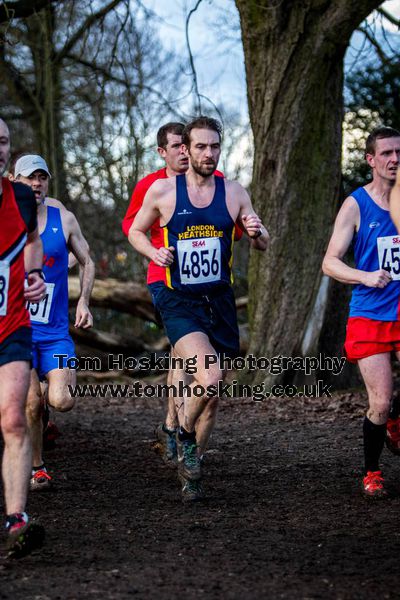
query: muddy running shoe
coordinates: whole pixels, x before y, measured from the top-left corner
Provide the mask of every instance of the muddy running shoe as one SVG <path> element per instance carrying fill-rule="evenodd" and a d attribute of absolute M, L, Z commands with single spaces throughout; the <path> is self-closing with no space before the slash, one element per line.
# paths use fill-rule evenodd
<path fill-rule="evenodd" d="M 7 558 L 20 558 L 28 554 L 37 548 L 40 548 L 43 544 L 45 533 L 44 529 L 41 525 L 31 522 L 25 513 L 15 513 L 7 516 L 6 524 L 7 538 L 6 546 L 7 554 Z"/>
<path fill-rule="evenodd" d="M 368 471 L 366 476 L 363 479 L 363 489 L 364 493 L 367 497 L 374 498 L 380 498 L 386 496 L 387 493 L 384 487 L 384 480 L 381 471 Z"/>
<path fill-rule="evenodd" d="M 386 437 L 386 446 L 393 454 L 400 455 L 400 418 L 389 418 L 387 422 Z"/>
<path fill-rule="evenodd" d="M 155 446 L 155 450 L 160 454 L 163 460 L 167 465 L 172 466 L 176 466 L 178 460 L 177 455 L 176 433 L 177 429 L 171 430 L 167 429 L 164 424 L 159 424 L 155 430 L 156 442 Z"/>
<path fill-rule="evenodd" d="M 46 468 L 43 466 L 37 469 L 33 469 L 32 474 L 30 481 L 30 490 L 34 491 L 35 490 L 45 490 L 51 488 L 52 478 L 47 472 Z"/>
<path fill-rule="evenodd" d="M 201 477 L 201 465 L 197 450 L 197 445 L 195 441 L 191 440 L 179 440 L 179 435 L 176 433 L 176 438 L 178 457 L 178 466 L 179 472 L 183 477 L 192 481 L 198 481 Z"/>
<path fill-rule="evenodd" d="M 181 494 L 183 503 L 187 503 L 200 501 L 205 498 L 205 494 L 200 480 L 192 481 L 180 475 L 179 478 L 181 482 L 182 486 Z"/>

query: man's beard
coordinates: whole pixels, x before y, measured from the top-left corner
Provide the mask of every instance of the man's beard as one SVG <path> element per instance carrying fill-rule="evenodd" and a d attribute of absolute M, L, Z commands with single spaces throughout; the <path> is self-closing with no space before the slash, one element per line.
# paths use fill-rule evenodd
<path fill-rule="evenodd" d="M 206 165 L 197 163 L 191 161 L 191 165 L 194 171 L 199 175 L 205 177 L 209 177 L 213 175 L 218 165 L 214 162 Z"/>

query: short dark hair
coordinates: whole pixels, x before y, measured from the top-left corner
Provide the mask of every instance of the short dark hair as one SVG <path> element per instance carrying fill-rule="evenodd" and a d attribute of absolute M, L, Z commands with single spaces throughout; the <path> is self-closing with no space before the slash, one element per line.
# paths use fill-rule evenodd
<path fill-rule="evenodd" d="M 206 129 L 217 132 L 219 136 L 220 143 L 222 139 L 222 127 L 221 123 L 217 120 L 213 118 L 204 116 L 201 116 L 194 119 L 187 124 L 184 129 L 182 135 L 182 143 L 186 145 L 189 149 L 190 145 L 190 134 L 193 129 Z"/>
<path fill-rule="evenodd" d="M 177 135 L 182 135 L 184 128 L 184 124 L 179 122 L 170 122 L 165 124 L 158 130 L 157 135 L 157 142 L 158 146 L 165 149 L 168 143 L 167 134 L 169 133 Z"/>
<path fill-rule="evenodd" d="M 379 139 L 383 139 L 395 137 L 400 137 L 400 131 L 390 127 L 381 126 L 374 129 L 369 135 L 366 141 L 365 154 L 369 154 L 374 155 L 376 150 L 376 141 Z"/>

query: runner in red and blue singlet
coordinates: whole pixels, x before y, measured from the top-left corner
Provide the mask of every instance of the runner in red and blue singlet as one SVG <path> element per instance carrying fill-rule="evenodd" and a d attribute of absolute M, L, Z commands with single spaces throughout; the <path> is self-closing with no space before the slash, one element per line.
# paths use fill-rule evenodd
<path fill-rule="evenodd" d="M 7 125 L 0 118 L 0 421 L 4 444 L 4 451 L 2 469 L 6 514 L 7 547 L 10 556 L 21 556 L 41 545 L 44 535 L 44 528 L 31 522 L 25 511 L 28 484 L 32 461 L 31 442 L 25 419 L 25 406 L 30 376 L 31 346 L 31 333 L 28 313 L 25 307 L 25 301 L 38 302 L 43 298 L 45 291 L 42 268 L 43 251 L 37 228 L 35 199 L 33 193 L 25 186 L 11 183 L 2 177 L 9 159 L 10 149 L 10 137 Z"/>
<path fill-rule="evenodd" d="M 347 359 L 357 363 L 367 389 L 369 406 L 363 425 L 365 468 L 365 475 L 363 479 L 363 492 L 371 498 L 385 495 L 384 483 L 379 463 L 386 436 L 388 448 L 400 455 L 400 428 L 399 409 L 395 404 L 391 407 L 393 380 L 390 361 L 393 350 L 400 359 L 400 322 L 399 318 L 400 286 L 400 239 L 389 214 L 389 195 L 395 181 L 400 159 L 400 132 L 391 128 L 381 127 L 371 132 L 366 143 L 366 159 L 372 171 L 372 182 L 358 189 L 347 198 L 339 212 L 323 265 L 324 272 L 339 281 L 354 285 L 344 348 Z M 344 263 L 343 258 L 353 240 L 356 265 L 352 268 Z"/>

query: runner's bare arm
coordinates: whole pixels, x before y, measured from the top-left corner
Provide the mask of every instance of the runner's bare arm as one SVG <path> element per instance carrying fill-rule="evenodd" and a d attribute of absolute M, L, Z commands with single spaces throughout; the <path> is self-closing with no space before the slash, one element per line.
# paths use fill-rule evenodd
<path fill-rule="evenodd" d="M 397 168 L 396 182 L 391 192 L 390 197 L 390 211 L 391 217 L 399 233 L 400 233 L 400 168 Z"/>
<path fill-rule="evenodd" d="M 79 300 L 77 304 L 76 312 L 75 327 L 89 328 L 93 326 L 93 318 L 89 308 L 90 297 L 94 283 L 95 271 L 95 266 L 90 254 L 89 246 L 81 231 L 80 227 L 73 213 L 68 212 L 63 215 L 63 226 L 68 232 L 68 247 L 79 263 L 81 292 Z"/>
<path fill-rule="evenodd" d="M 346 265 L 342 259 L 350 246 L 355 232 L 360 220 L 360 214 L 358 205 L 354 198 L 350 196 L 344 202 L 338 214 L 335 222 L 334 229 L 322 265 L 322 269 L 325 274 L 343 283 L 354 284 L 361 284 L 371 287 L 375 287 L 384 288 L 391 280 L 390 274 L 386 271 L 382 269 L 376 271 L 370 272 L 359 270 Z"/>
<path fill-rule="evenodd" d="M 251 245 L 255 250 L 265 251 L 268 245 L 269 239 L 269 235 L 267 230 L 259 217 L 255 212 L 248 194 L 244 188 L 239 183 L 234 183 L 233 191 L 240 207 L 237 221 L 250 238 Z"/>
<path fill-rule="evenodd" d="M 43 261 L 43 249 L 42 242 L 37 229 L 28 234 L 28 238 L 24 250 L 24 261 L 26 273 L 28 273 L 33 269 L 42 269 Z M 28 277 L 28 286 L 25 290 L 24 296 L 27 301 L 38 302 L 43 298 L 46 290 L 45 283 L 38 273 L 31 273 Z"/>
<path fill-rule="evenodd" d="M 172 247 L 168 248 L 162 247 L 158 249 L 152 245 L 146 234 L 156 220 L 161 217 L 158 202 L 161 194 L 162 195 L 166 187 L 163 181 L 156 181 L 147 192 L 141 208 L 137 214 L 135 219 L 129 230 L 128 239 L 131 244 L 138 252 L 151 260 L 159 266 L 165 267 L 171 265 L 174 259 Z"/>

